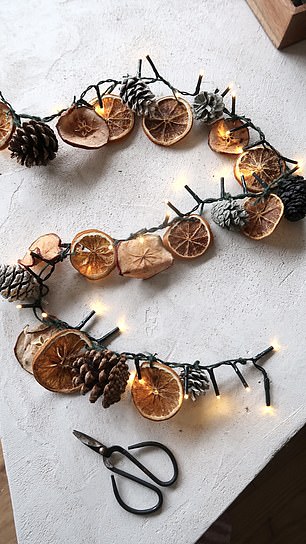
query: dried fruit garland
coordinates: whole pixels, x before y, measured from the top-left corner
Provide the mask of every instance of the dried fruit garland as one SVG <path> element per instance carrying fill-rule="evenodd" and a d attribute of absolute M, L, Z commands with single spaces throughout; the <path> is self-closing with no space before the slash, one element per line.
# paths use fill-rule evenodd
<path fill-rule="evenodd" d="M 253 357 L 231 359 L 208 365 L 201 365 L 199 361 L 192 363 L 180 363 L 163 361 L 154 354 L 125 352 L 117 353 L 106 348 L 105 343 L 114 333 L 118 332 L 118 327 L 98 340 L 80 330 L 96 312 L 91 312 L 78 326 L 74 328 L 52 316 L 42 315 L 40 319 L 42 323 L 32 330 L 27 326 L 18 337 L 15 348 L 15 355 L 24 369 L 33 374 L 38 383 L 49 391 L 61 393 L 79 392 L 84 395 L 89 393 L 89 401 L 93 403 L 101 398 L 103 407 L 108 408 L 113 404 L 119 402 L 129 382 L 131 383 L 131 392 L 134 404 L 142 416 L 154 421 L 162 421 L 172 417 L 181 409 L 184 398 L 190 398 L 194 401 L 208 390 L 211 381 L 215 394 L 219 398 L 220 394 L 214 370 L 222 366 L 230 366 L 247 390 L 249 387 L 239 368 L 250 363 L 263 375 L 266 405 L 270 407 L 270 381 L 266 371 L 258 362 L 273 350 L 272 346 Z M 135 373 L 131 373 L 127 361 L 133 361 L 136 368 Z"/>

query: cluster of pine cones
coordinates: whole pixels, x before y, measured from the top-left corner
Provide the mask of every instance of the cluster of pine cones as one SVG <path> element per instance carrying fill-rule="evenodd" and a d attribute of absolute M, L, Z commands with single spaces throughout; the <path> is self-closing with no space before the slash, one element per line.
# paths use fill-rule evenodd
<path fill-rule="evenodd" d="M 73 363 L 73 386 L 80 386 L 80 392 L 84 395 L 90 391 L 89 401 L 95 403 L 103 394 L 102 405 L 105 409 L 119 401 L 126 388 L 129 377 L 129 369 L 126 360 L 125 354 L 117 354 L 110 350 L 104 350 L 100 351 L 92 349 L 76 359 Z"/>

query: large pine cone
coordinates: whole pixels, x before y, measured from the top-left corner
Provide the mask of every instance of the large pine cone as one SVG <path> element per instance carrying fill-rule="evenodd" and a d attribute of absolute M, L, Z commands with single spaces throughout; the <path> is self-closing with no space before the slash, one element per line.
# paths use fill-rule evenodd
<path fill-rule="evenodd" d="M 213 221 L 218 225 L 223 228 L 227 228 L 229 231 L 231 227 L 241 228 L 246 225 L 248 218 L 248 213 L 238 201 L 230 198 L 224 200 L 216 202 L 211 209 L 211 216 Z"/>
<path fill-rule="evenodd" d="M 87 352 L 83 355 L 77 358 L 73 363 L 73 367 L 72 371 L 74 375 L 73 382 L 74 386 L 81 386 L 80 391 L 84 396 L 90 390 L 89 401 L 94 403 L 104 392 L 104 399 L 106 392 L 107 402 L 102 404 L 106 408 L 111 404 L 120 400 L 121 395 L 125 390 L 129 375 L 128 366 L 124 355 L 119 355 L 109 350 L 98 351 L 93 349 Z M 115 401 L 109 402 L 115 389 L 116 389 Z M 122 377 L 128 375 L 124 385 Z M 120 393 L 118 397 L 117 385 L 120 385 Z M 125 369 L 125 373 L 123 373 L 123 365 Z"/>
<path fill-rule="evenodd" d="M 155 95 L 151 91 L 149 87 L 142 81 L 136 77 L 128 77 L 123 80 L 120 90 L 120 96 L 124 104 L 127 104 L 129 108 L 137 113 L 137 115 L 148 116 L 153 114 L 156 106 L 155 99 Z"/>
<path fill-rule="evenodd" d="M 31 168 L 34 165 L 45 165 L 56 157 L 56 153 L 58 149 L 58 142 L 55 133 L 47 124 L 33 120 L 23 123 L 21 127 L 16 130 L 10 141 L 9 146 L 11 152 L 11 158 L 16 158 L 18 162 Z"/>
<path fill-rule="evenodd" d="M 305 179 L 301 176 L 294 176 L 292 175 L 283 180 L 278 184 L 277 188 L 274 192 L 280 197 L 284 205 L 284 215 L 288 221 L 298 221 L 302 219 L 306 216 L 306 183 Z"/>
<path fill-rule="evenodd" d="M 213 123 L 223 117 L 223 112 L 224 104 L 222 96 L 220 94 L 203 91 L 201 92 L 195 97 L 193 105 L 194 117 L 198 120 L 200 120 L 207 124 Z"/>
<path fill-rule="evenodd" d="M 18 265 L 0 265 L 0 295 L 10 302 L 19 301 L 30 298 L 37 298 L 39 291 L 39 284 L 35 277 L 24 268 Z"/>

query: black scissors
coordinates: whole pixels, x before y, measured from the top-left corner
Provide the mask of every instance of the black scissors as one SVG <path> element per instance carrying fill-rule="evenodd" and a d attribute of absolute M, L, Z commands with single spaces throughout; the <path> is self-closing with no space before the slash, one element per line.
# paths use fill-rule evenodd
<path fill-rule="evenodd" d="M 118 445 L 107 447 L 93 438 L 81 432 L 74 430 L 73 433 L 81 442 L 103 457 L 104 464 L 108 469 L 117 474 L 133 481 L 154 491 L 158 497 L 157 503 L 152 507 L 145 509 L 136 509 L 129 506 L 123 501 L 119 493 L 115 478 L 112 474 L 111 479 L 112 485 L 115 496 L 120 506 L 130 513 L 137 514 L 149 514 L 155 512 L 160 509 L 163 503 L 163 496 L 161 490 L 156 486 L 127 472 L 115 467 L 111 462 L 110 458 L 113 453 L 119 453 L 128 459 L 134 464 L 152 480 L 160 486 L 164 487 L 171 486 L 177 480 L 178 474 L 178 468 L 176 460 L 171 451 L 164 445 L 158 442 L 152 441 L 142 442 L 129 446 L 128 450 L 145 447 L 152 447 L 159 448 L 166 452 L 172 463 L 174 472 L 172 478 L 166 482 L 162 481 L 155 476 L 127 450 Z"/>

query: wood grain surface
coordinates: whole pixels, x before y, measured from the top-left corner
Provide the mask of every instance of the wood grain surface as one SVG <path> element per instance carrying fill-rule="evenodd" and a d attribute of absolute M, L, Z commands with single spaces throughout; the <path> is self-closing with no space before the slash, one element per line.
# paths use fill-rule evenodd
<path fill-rule="evenodd" d="M 0 544 L 17 544 L 17 542 L 14 524 L 12 508 L 10 496 L 6 474 L 3 456 L 2 452 L 1 443 L 0 444 Z"/>

